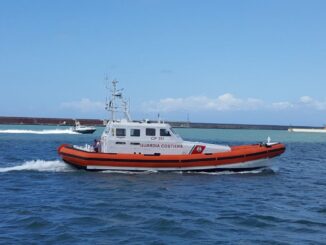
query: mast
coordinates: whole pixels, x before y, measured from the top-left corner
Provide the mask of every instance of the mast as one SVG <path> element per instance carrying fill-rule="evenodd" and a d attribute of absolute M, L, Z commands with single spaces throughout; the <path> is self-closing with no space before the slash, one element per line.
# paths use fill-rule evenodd
<path fill-rule="evenodd" d="M 127 120 L 127 121 L 131 121 L 131 119 L 129 111 L 129 106 L 127 101 L 123 99 L 122 92 L 123 89 L 118 90 L 117 87 L 118 80 L 114 80 L 112 81 L 111 98 L 108 105 L 107 103 L 106 105 L 106 109 L 110 112 L 111 112 L 111 120 L 114 121 L 116 120 L 116 112 L 122 112 Z"/>
<path fill-rule="evenodd" d="M 112 94 L 110 103 L 109 107 L 111 108 L 111 117 L 112 121 L 115 121 L 116 120 L 115 115 L 116 109 L 117 109 L 115 104 L 115 100 L 117 95 L 116 83 L 117 85 L 118 81 L 114 80 L 112 82 Z"/>

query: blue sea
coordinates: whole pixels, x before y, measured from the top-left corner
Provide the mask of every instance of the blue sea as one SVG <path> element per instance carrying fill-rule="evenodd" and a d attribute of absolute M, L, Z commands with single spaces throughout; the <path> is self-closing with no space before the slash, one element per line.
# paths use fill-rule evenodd
<path fill-rule="evenodd" d="M 176 129 L 183 138 L 189 140 L 235 145 L 260 142 L 266 140 L 268 136 L 274 141 L 284 142 L 288 148 L 285 153 L 274 160 L 274 165 L 270 170 L 236 173 L 139 173 L 89 172 L 74 169 L 62 162 L 57 154 L 57 147 L 63 143 L 82 145 L 90 143 L 101 134 L 102 128 L 92 135 L 84 135 L 72 134 L 66 127 L 0 125 L 0 244 L 326 244 L 326 134 L 289 133 L 285 131 L 201 129 Z"/>

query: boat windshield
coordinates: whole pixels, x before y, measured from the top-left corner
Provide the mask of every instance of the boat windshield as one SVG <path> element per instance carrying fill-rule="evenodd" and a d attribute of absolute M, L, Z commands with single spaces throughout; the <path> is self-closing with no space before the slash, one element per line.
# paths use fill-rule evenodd
<path fill-rule="evenodd" d="M 172 127 L 168 129 L 177 137 L 181 139 L 180 135 L 176 133 L 176 132 Z"/>

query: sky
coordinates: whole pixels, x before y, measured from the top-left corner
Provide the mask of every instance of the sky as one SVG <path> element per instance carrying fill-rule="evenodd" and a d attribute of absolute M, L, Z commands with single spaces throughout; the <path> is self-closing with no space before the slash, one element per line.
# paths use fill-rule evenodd
<path fill-rule="evenodd" d="M 107 94 L 105 77 L 118 80 L 126 97 L 130 99 L 131 114 L 133 119 L 156 119 L 158 112 L 164 120 L 188 120 L 195 122 L 262 124 L 322 126 L 326 121 L 326 1 L 310 0 L 245 0 L 196 0 L 115 0 L 88 0 L 56 0 L 0 0 L 0 116 L 62 117 L 77 118 L 108 118 L 109 114 L 103 109 Z"/>

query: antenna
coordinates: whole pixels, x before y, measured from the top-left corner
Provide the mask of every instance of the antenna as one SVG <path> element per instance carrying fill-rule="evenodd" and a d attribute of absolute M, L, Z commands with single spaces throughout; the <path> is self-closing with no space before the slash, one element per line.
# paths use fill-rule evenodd
<path fill-rule="evenodd" d="M 107 91 L 109 90 L 108 75 L 106 72 L 105 76 L 104 81 L 105 79 L 105 87 Z M 106 94 L 105 106 L 105 110 L 108 110 L 108 91 Z"/>
<path fill-rule="evenodd" d="M 108 83 L 109 79 L 108 73 L 105 73 L 104 82 L 105 80 L 105 87 L 108 88 L 108 84 L 110 83 Z"/>
<path fill-rule="evenodd" d="M 158 116 L 158 123 L 161 123 L 160 114 L 159 112 L 157 116 Z"/>

